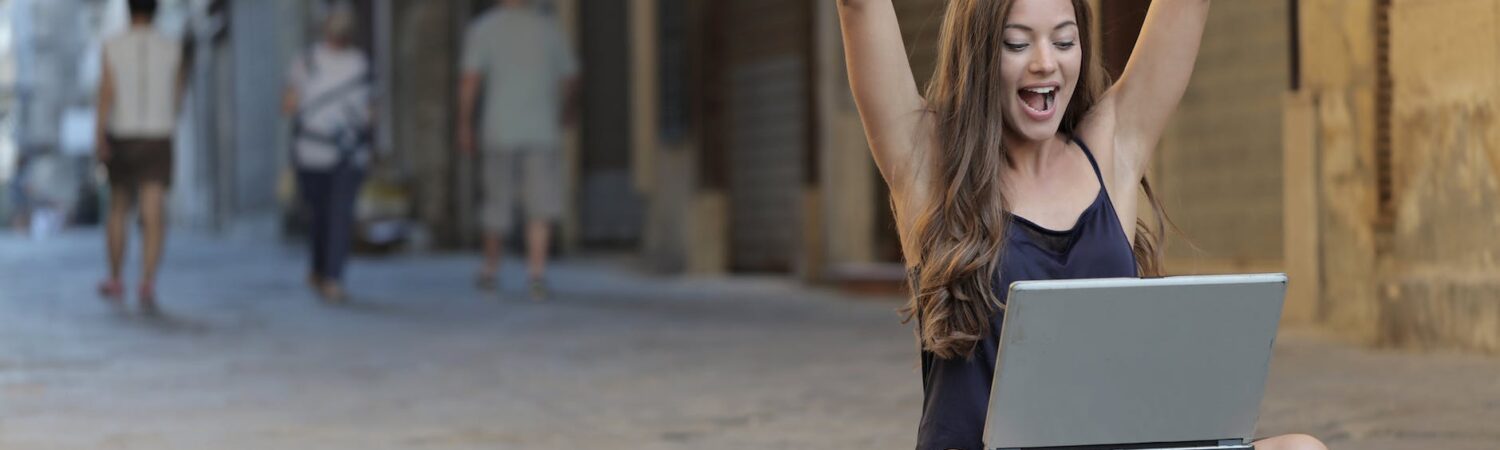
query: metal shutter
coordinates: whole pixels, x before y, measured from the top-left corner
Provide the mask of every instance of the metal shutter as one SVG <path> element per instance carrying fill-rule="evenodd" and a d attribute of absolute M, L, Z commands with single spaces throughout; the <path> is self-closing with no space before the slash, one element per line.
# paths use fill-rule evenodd
<path fill-rule="evenodd" d="M 785 271 L 791 269 L 802 224 L 800 215 L 812 118 L 809 62 L 811 51 L 810 30 L 813 5 L 799 0 L 726 0 L 725 43 L 727 55 L 727 132 L 730 215 L 730 252 L 732 269 L 744 271 Z"/>

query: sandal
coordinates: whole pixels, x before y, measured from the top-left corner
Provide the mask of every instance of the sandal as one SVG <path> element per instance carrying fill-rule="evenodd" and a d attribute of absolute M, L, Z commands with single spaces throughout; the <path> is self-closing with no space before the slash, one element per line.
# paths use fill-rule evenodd
<path fill-rule="evenodd" d="M 108 279 L 100 282 L 97 289 L 100 296 L 105 299 L 113 303 L 118 303 L 123 301 L 124 293 L 124 284 L 117 279 Z"/>
<path fill-rule="evenodd" d="M 150 282 L 143 282 L 138 289 L 138 300 L 141 311 L 149 315 L 154 315 L 160 312 L 157 305 L 154 284 Z"/>

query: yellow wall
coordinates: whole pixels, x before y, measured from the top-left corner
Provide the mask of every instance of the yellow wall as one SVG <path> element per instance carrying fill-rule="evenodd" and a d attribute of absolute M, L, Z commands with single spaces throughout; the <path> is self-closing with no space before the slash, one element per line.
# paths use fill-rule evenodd
<path fill-rule="evenodd" d="M 1228 272 L 1279 270 L 1282 266 L 1282 98 L 1289 86 L 1289 42 L 1287 1 L 1227 1 L 1213 4 L 1191 83 L 1160 146 L 1153 179 L 1167 211 L 1184 235 L 1168 237 L 1168 270 L 1175 273 Z"/>
<path fill-rule="evenodd" d="M 1500 0 L 1395 0 L 1391 12 L 1391 72 L 1395 93 L 1393 107 L 1394 224 L 1388 258 L 1384 258 L 1381 295 L 1380 335 L 1382 343 L 1412 346 L 1458 346 L 1500 352 L 1500 110 L 1500 18 Z"/>
<path fill-rule="evenodd" d="M 1500 18 L 1500 0 L 1396 0 L 1391 3 L 1389 30 L 1391 208 L 1382 212 L 1378 195 L 1380 172 L 1377 156 L 1377 6 L 1373 0 L 1304 0 L 1301 4 L 1304 89 L 1287 100 L 1287 116 L 1308 117 L 1307 131 L 1287 139 L 1286 158 L 1317 165 L 1312 171 L 1288 165 L 1288 197 L 1287 235 L 1315 228 L 1317 250 L 1301 252 L 1290 246 L 1287 254 L 1316 260 L 1309 271 L 1303 259 L 1289 264 L 1316 276 L 1320 284 L 1314 312 L 1317 319 L 1348 336 L 1385 345 L 1454 348 L 1500 352 L 1500 231 L 1500 90 L 1500 34 L 1494 26 Z"/>
<path fill-rule="evenodd" d="M 1376 208 L 1375 176 L 1374 169 L 1376 52 L 1374 0 L 1302 0 L 1299 13 L 1302 91 L 1287 106 L 1301 109 L 1286 114 L 1312 118 L 1308 142 L 1311 148 L 1286 147 L 1285 151 L 1297 160 L 1311 162 L 1316 168 L 1298 172 L 1315 177 L 1310 180 L 1287 180 L 1286 186 L 1302 189 L 1285 195 L 1306 198 L 1315 204 L 1315 216 L 1287 216 L 1287 229 L 1314 230 L 1316 250 L 1297 255 L 1317 257 L 1315 273 L 1292 273 L 1294 286 L 1301 279 L 1315 278 L 1320 286 L 1313 311 L 1316 320 L 1355 338 L 1368 339 L 1375 336 L 1376 308 L 1376 237 L 1374 227 Z"/>

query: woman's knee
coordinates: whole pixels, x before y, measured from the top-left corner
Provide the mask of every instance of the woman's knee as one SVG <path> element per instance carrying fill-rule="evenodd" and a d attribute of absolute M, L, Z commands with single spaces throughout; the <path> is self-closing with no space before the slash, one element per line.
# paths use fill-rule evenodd
<path fill-rule="evenodd" d="M 1261 441 L 1255 443 L 1256 450 L 1327 450 L 1326 445 L 1318 439 L 1312 436 L 1304 434 L 1291 434 L 1279 436 Z"/>
<path fill-rule="evenodd" d="M 111 213 L 120 214 L 127 214 L 133 209 L 136 198 L 135 192 L 124 188 L 112 188 L 109 194 L 109 209 Z"/>

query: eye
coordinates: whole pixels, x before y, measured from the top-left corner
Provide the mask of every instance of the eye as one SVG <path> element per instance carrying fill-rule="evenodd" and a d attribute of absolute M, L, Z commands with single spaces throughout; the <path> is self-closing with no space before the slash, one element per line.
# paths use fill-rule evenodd
<path fill-rule="evenodd" d="M 1074 41 L 1062 41 L 1054 43 L 1055 47 L 1061 50 L 1066 50 L 1074 48 L 1076 44 Z"/>
<path fill-rule="evenodd" d="M 1020 42 L 1004 42 L 1003 44 L 1006 49 L 1011 51 L 1016 52 L 1026 49 L 1029 45 L 1028 43 Z"/>

